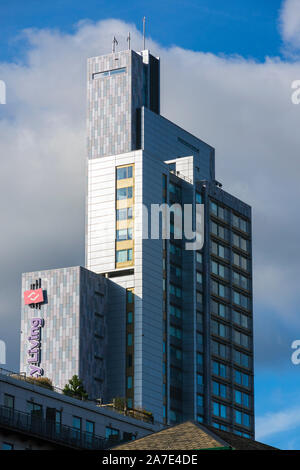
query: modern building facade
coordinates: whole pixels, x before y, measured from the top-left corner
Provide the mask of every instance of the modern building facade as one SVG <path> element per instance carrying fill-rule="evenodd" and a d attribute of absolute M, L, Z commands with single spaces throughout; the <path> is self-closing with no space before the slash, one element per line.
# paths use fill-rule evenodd
<path fill-rule="evenodd" d="M 158 421 L 170 424 L 189 419 L 196 420 L 249 437 L 254 437 L 252 288 L 251 233 L 251 207 L 222 190 L 215 178 L 215 153 L 213 148 L 160 115 L 159 98 L 159 60 L 147 52 L 124 51 L 88 60 L 88 183 L 86 237 L 86 268 L 109 278 L 107 324 L 108 331 L 107 388 L 109 396 L 126 396 L 129 406 L 136 406 L 151 410 Z M 152 237 L 153 220 L 150 216 L 153 205 L 192 204 L 195 218 L 196 204 L 204 204 L 204 244 L 201 250 L 186 250 L 187 238 L 179 237 L 175 213 L 171 210 L 170 239 Z"/>
<path fill-rule="evenodd" d="M 106 310 L 108 286 L 106 279 L 82 267 L 66 268 L 42 271 L 22 274 L 21 346 L 20 371 L 33 376 L 45 375 L 52 380 L 55 386 L 62 389 L 75 374 L 83 380 L 86 391 L 91 399 L 105 398 L 106 386 L 106 348 L 107 344 L 106 323 Z M 31 362 L 37 358 L 30 351 L 32 347 L 29 340 L 31 336 L 32 320 L 36 318 L 41 319 L 40 338 L 39 364 Z M 24 303 L 25 294 L 32 287 L 36 287 L 36 280 L 38 280 L 44 293 L 43 303 L 35 304 L 36 308 L 32 308 Z M 42 373 L 35 369 L 36 365 L 42 369 Z M 34 342 L 33 347 L 37 347 Z"/>
<path fill-rule="evenodd" d="M 90 397 L 108 402 L 117 397 L 125 398 L 128 407 L 151 411 L 156 422 L 167 425 L 191 420 L 247 437 L 254 437 L 253 342 L 251 207 L 224 191 L 215 178 L 215 151 L 211 146 L 160 115 L 160 61 L 146 50 L 139 53 L 129 50 L 88 59 L 88 155 L 86 215 L 86 268 L 78 267 L 23 274 L 22 284 L 22 305 L 21 371 L 34 376 L 44 375 L 61 389 L 75 373 L 81 378 Z M 191 208 L 194 238 L 199 206 L 203 231 L 200 246 L 195 247 L 195 240 L 182 229 L 187 219 L 186 206 Z"/>

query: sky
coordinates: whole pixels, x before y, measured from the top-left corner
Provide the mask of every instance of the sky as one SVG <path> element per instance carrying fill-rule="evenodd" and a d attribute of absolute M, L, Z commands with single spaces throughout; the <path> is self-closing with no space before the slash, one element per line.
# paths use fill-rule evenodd
<path fill-rule="evenodd" d="M 0 77 L 7 85 L 7 105 L 0 105 L 0 212 L 1 216 L 0 255 L 0 338 L 7 343 L 7 369 L 18 370 L 21 273 L 35 270 L 84 265 L 85 166 L 86 57 L 110 52 L 113 35 L 117 36 L 120 49 L 126 48 L 127 31 L 131 32 L 133 49 L 142 48 L 141 19 L 146 15 L 147 47 L 161 59 L 162 114 L 216 148 L 216 176 L 226 190 L 250 204 L 253 209 L 256 439 L 284 449 L 300 449 L 300 367 L 291 363 L 291 342 L 300 338 L 299 291 L 300 264 L 298 247 L 300 236 L 299 203 L 300 105 L 292 104 L 292 82 L 300 79 L 300 0 L 228 1 L 215 0 L 131 2 L 75 1 L 34 1 L 0 0 Z"/>

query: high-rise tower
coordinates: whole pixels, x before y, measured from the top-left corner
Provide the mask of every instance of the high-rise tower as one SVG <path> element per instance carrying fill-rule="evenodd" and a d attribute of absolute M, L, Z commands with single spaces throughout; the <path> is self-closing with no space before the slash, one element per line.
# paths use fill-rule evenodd
<path fill-rule="evenodd" d="M 170 423 L 192 418 L 247 436 L 254 435 L 252 286 L 251 237 L 251 207 L 222 190 L 215 179 L 214 152 L 213 148 L 160 115 L 159 78 L 159 60 L 146 51 L 139 53 L 130 50 L 88 59 L 88 181 L 86 235 L 86 268 L 108 277 L 107 348 L 107 397 L 126 397 L 128 405 L 151 410 L 158 421 Z M 204 204 L 205 235 L 203 249 L 186 251 L 186 240 L 178 237 L 174 214 L 171 210 L 170 239 L 151 238 L 151 219 L 144 216 L 146 207 L 151 214 L 151 206 L 165 204 Z"/>

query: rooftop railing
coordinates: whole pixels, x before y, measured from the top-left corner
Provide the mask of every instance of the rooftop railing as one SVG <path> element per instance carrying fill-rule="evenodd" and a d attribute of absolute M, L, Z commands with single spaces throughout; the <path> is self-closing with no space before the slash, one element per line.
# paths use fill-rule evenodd
<path fill-rule="evenodd" d="M 92 404 L 98 407 L 106 409 L 110 409 L 124 415 L 147 423 L 154 424 L 154 420 L 152 414 L 140 409 L 128 408 L 125 403 L 123 407 L 117 406 L 114 400 L 112 404 L 106 404 L 102 402 L 102 399 L 96 400 L 85 399 L 77 395 L 70 392 L 66 395 L 63 390 L 48 383 L 44 383 L 27 376 L 26 373 L 17 373 L 1 368 L 0 369 L 0 375 L 4 375 L 18 380 L 21 380 L 35 386 L 41 387 L 45 389 L 53 391 L 56 393 L 83 401 L 88 404 Z"/>
<path fill-rule="evenodd" d="M 0 406 L 0 425 L 5 426 L 8 428 L 17 432 L 21 432 L 26 433 L 27 436 L 32 436 L 37 438 L 55 443 L 64 447 L 69 447 L 81 449 L 100 450 L 108 449 L 116 444 L 116 440 L 108 439 L 67 426 L 57 423 L 54 421 L 44 419 L 38 412 L 26 413 L 4 406 Z M 119 440 L 118 443 L 123 441 Z"/>
<path fill-rule="evenodd" d="M 174 170 L 170 170 L 170 174 L 171 173 L 178 177 L 178 178 L 182 179 L 191 184 L 193 184 L 193 183 L 192 179 L 189 178 L 179 171 Z"/>

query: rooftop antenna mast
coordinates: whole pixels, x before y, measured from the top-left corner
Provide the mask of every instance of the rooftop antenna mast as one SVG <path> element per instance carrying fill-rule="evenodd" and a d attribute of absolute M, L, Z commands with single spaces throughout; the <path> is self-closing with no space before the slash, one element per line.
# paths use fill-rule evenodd
<path fill-rule="evenodd" d="M 116 47 L 118 44 L 118 42 L 115 36 L 114 37 L 112 43 L 112 53 L 115 53 L 116 51 Z"/>
<path fill-rule="evenodd" d="M 144 51 L 146 47 L 145 46 L 145 28 L 146 18 L 144 15 L 143 20 L 143 49 Z"/>
<path fill-rule="evenodd" d="M 128 44 L 128 48 L 130 51 L 131 47 L 131 36 L 129 31 L 128 33 L 127 40 Z"/>

